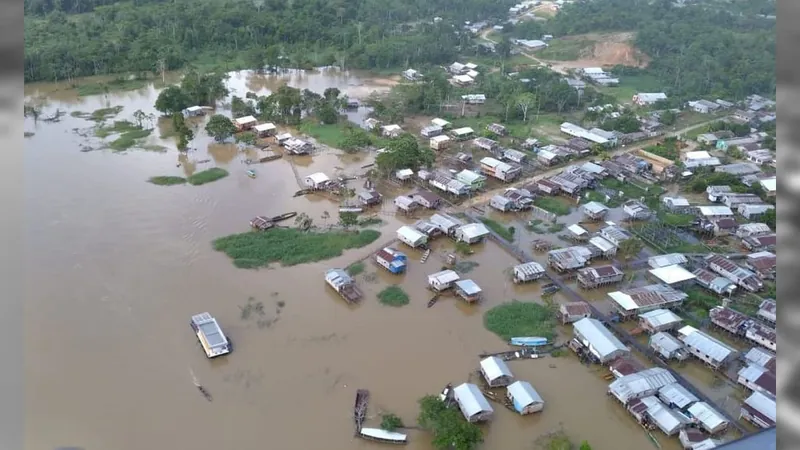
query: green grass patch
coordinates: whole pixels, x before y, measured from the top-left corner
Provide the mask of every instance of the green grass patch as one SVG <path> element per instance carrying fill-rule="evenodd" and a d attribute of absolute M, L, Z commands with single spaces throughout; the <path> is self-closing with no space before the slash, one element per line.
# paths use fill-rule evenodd
<path fill-rule="evenodd" d="M 630 103 L 634 95 L 640 92 L 661 92 L 663 89 L 663 83 L 654 76 L 645 74 L 639 75 L 619 75 L 620 85 L 613 87 L 596 87 L 598 91 L 604 94 L 613 96 L 621 103 Z"/>
<path fill-rule="evenodd" d="M 366 267 L 364 262 L 363 261 L 359 261 L 354 263 L 350 265 L 345 269 L 348 274 L 352 276 L 356 276 L 364 272 Z"/>
<path fill-rule="evenodd" d="M 721 304 L 721 300 L 713 294 L 698 287 L 692 287 L 685 291 L 688 296 L 684 303 L 684 308 L 686 308 L 696 316 L 701 319 L 707 318 L 710 309 Z"/>
<path fill-rule="evenodd" d="M 665 143 L 649 146 L 644 148 L 644 150 L 655 155 L 668 159 L 672 161 L 680 161 L 680 151 L 677 147 L 675 143 L 669 142 L 663 142 Z"/>
<path fill-rule="evenodd" d="M 572 208 L 563 200 L 557 197 L 537 197 L 534 201 L 534 205 L 538 207 L 553 213 L 559 216 L 563 216 L 569 214 Z"/>
<path fill-rule="evenodd" d="M 378 226 L 383 225 L 384 221 L 378 217 L 366 217 L 368 218 L 359 219 L 358 224 L 361 227 Z"/>
<path fill-rule="evenodd" d="M 543 224 L 543 220 L 539 219 L 531 219 L 525 226 L 526 230 L 539 234 L 545 234 L 546 230 L 542 228 Z"/>
<path fill-rule="evenodd" d="M 344 138 L 345 123 L 327 124 L 322 124 L 308 120 L 301 123 L 298 128 L 301 132 L 310 136 L 311 136 L 319 142 L 325 145 L 336 148 Z"/>
<path fill-rule="evenodd" d="M 593 201 L 605 204 L 607 207 L 612 208 L 619 207 L 624 202 L 618 197 L 611 197 L 607 199 L 605 194 L 595 191 L 586 191 L 581 199 L 582 204 L 591 202 Z"/>
<path fill-rule="evenodd" d="M 109 148 L 110 148 L 116 151 L 124 151 L 136 145 L 138 140 L 145 138 L 151 134 L 152 129 L 135 129 L 133 130 L 124 132 L 116 139 L 109 143 Z"/>
<path fill-rule="evenodd" d="M 380 232 L 372 230 L 365 230 L 352 232 L 342 231 L 317 232 L 286 228 L 274 228 L 266 232 L 247 232 L 219 238 L 213 241 L 213 248 L 224 253 L 232 259 L 235 266 L 241 268 L 255 268 L 266 267 L 273 263 L 280 263 L 284 266 L 291 266 L 305 263 L 321 261 L 341 256 L 344 250 L 363 247 L 372 243 L 380 237 Z"/>
<path fill-rule="evenodd" d="M 665 224 L 678 227 L 691 225 L 695 219 L 694 215 L 686 214 L 680 214 L 665 212 L 659 212 L 658 215 L 659 220 Z"/>
<path fill-rule="evenodd" d="M 522 302 L 514 300 L 494 307 L 484 314 L 484 327 L 504 340 L 508 340 L 513 337 L 536 336 L 551 339 L 555 336 L 556 321 L 554 311 L 550 308 L 536 303 Z"/>
<path fill-rule="evenodd" d="M 112 106 L 114 107 L 102 108 L 94 111 L 88 115 L 77 115 L 73 117 L 79 117 L 86 118 L 93 121 L 100 122 L 104 121 L 109 118 L 113 117 L 117 115 L 123 110 L 124 106 Z"/>
<path fill-rule="evenodd" d="M 639 199 L 641 197 L 652 197 L 657 198 L 664 192 L 662 187 L 654 185 L 648 185 L 646 190 L 636 185 L 626 182 L 622 182 L 614 178 L 609 178 L 602 179 L 601 184 L 606 187 L 618 191 L 622 191 L 625 198 Z"/>
<path fill-rule="evenodd" d="M 562 223 L 554 223 L 546 230 L 550 233 L 557 233 L 565 229 L 566 225 Z"/>
<path fill-rule="evenodd" d="M 186 183 L 187 179 L 183 177 L 175 176 L 155 176 L 146 180 L 150 183 L 161 186 L 168 186 L 181 185 Z"/>
<path fill-rule="evenodd" d="M 135 90 L 141 89 L 147 86 L 151 81 L 146 79 L 137 78 L 131 79 L 121 79 L 121 78 L 106 82 L 91 82 L 79 84 L 75 88 L 79 96 L 100 95 L 111 92 L 117 92 Z"/>
<path fill-rule="evenodd" d="M 136 125 L 131 122 L 124 120 L 120 121 L 114 121 L 113 125 L 107 126 L 98 126 L 95 130 L 95 137 L 105 138 L 113 134 L 116 134 L 140 130 L 142 128 Z"/>
<path fill-rule="evenodd" d="M 400 307 L 409 304 L 410 300 L 408 296 L 403 289 L 396 285 L 392 285 L 384 289 L 378 293 L 378 299 L 381 304 L 394 307 Z"/>
<path fill-rule="evenodd" d="M 488 218 L 482 217 L 478 219 L 488 228 L 499 235 L 504 239 L 510 242 L 513 242 L 515 237 L 515 231 L 514 227 L 507 227 L 500 223 Z"/>
<path fill-rule="evenodd" d="M 580 59 L 587 54 L 591 54 L 591 50 L 594 48 L 595 42 L 591 40 L 581 39 L 554 39 L 548 42 L 548 47 L 537 51 L 533 54 L 539 59 L 561 61 L 572 61 Z"/>
<path fill-rule="evenodd" d="M 211 168 L 195 173 L 187 178 L 188 182 L 193 185 L 201 185 L 209 183 L 227 177 L 229 174 L 229 172 L 221 168 L 215 168 Z"/>

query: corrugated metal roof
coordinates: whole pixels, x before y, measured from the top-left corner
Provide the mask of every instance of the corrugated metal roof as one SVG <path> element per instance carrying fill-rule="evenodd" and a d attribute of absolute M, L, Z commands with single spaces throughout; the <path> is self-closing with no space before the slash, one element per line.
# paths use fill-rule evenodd
<path fill-rule="evenodd" d="M 744 357 L 748 361 L 759 366 L 767 368 L 767 367 L 776 357 L 774 354 L 765 349 L 758 347 L 754 347 L 747 352 Z"/>
<path fill-rule="evenodd" d="M 723 415 L 717 411 L 706 402 L 697 402 L 688 408 L 687 412 L 698 421 L 703 424 L 706 429 L 713 430 L 728 422 Z"/>
<path fill-rule="evenodd" d="M 666 434 L 671 435 L 690 421 L 679 413 L 667 407 L 659 401 L 658 403 L 650 405 L 647 410 L 647 413 L 656 424 L 658 428 L 662 430 Z"/>
<path fill-rule="evenodd" d="M 578 224 L 574 224 L 567 227 L 569 231 L 578 236 L 580 236 L 588 233 L 588 231 L 579 225 Z"/>
<path fill-rule="evenodd" d="M 705 216 L 720 216 L 733 215 L 733 211 L 726 206 L 699 206 L 698 208 L 701 214 Z"/>
<path fill-rule="evenodd" d="M 461 407 L 465 415 L 472 416 L 481 412 L 486 411 L 493 412 L 493 409 L 479 389 L 476 385 L 469 383 L 463 383 L 453 389 L 455 398 Z"/>
<path fill-rule="evenodd" d="M 460 279 L 460 276 L 455 271 L 451 270 L 445 270 L 429 275 L 428 277 L 429 281 L 434 280 L 438 282 L 443 284 L 450 283 L 454 282 Z"/>
<path fill-rule="evenodd" d="M 529 262 L 514 266 L 514 271 L 522 274 L 526 276 L 534 275 L 545 272 L 545 268 L 541 264 L 537 262 Z"/>
<path fill-rule="evenodd" d="M 767 429 L 751 434 L 731 442 L 723 444 L 717 448 L 721 450 L 751 450 L 755 449 L 764 450 L 777 450 L 777 431 L 775 426 Z"/>
<path fill-rule="evenodd" d="M 473 295 L 478 294 L 482 291 L 478 284 L 470 279 L 465 280 L 460 280 L 456 282 L 456 286 L 467 295 Z"/>
<path fill-rule="evenodd" d="M 481 368 L 483 372 L 490 381 L 504 376 L 513 378 L 513 375 L 506 363 L 499 358 L 494 356 L 483 359 L 480 363 Z"/>
<path fill-rule="evenodd" d="M 664 332 L 659 332 L 650 337 L 650 344 L 655 344 L 659 348 L 660 348 L 669 353 L 679 350 L 684 347 L 683 343 L 675 337 Z"/>
<path fill-rule="evenodd" d="M 752 408 L 763 415 L 774 423 L 776 422 L 777 408 L 776 399 L 759 392 L 755 392 L 743 402 L 744 404 Z"/>
<path fill-rule="evenodd" d="M 715 361 L 720 362 L 725 360 L 731 355 L 736 353 L 735 349 L 704 333 L 698 330 L 694 329 L 685 335 L 682 340 L 687 347 L 693 348 L 711 358 Z M 688 327 L 685 327 L 678 332 L 684 335 L 684 330 Z"/>
<path fill-rule="evenodd" d="M 516 381 L 508 386 L 507 390 L 511 395 L 519 404 L 527 406 L 533 404 L 545 402 L 542 398 L 529 382 L 525 381 Z"/>
<path fill-rule="evenodd" d="M 613 250 L 617 247 L 612 243 L 600 236 L 593 236 L 589 241 L 589 243 L 600 249 L 601 252 L 605 253 Z"/>
<path fill-rule="evenodd" d="M 426 236 L 421 232 L 409 226 L 402 226 L 397 230 L 397 234 L 407 239 L 411 242 L 415 242 L 420 239 L 424 239 Z"/>
<path fill-rule="evenodd" d="M 628 351 L 627 347 L 600 322 L 592 318 L 584 318 L 573 323 L 573 327 L 583 338 L 587 340 L 593 349 L 598 353 L 601 358 L 605 358 L 614 353 L 621 350 Z"/>
<path fill-rule="evenodd" d="M 666 309 L 657 309 L 639 315 L 639 319 L 644 319 L 650 326 L 656 328 L 681 322 L 683 319 L 671 311 Z"/>
<path fill-rule="evenodd" d="M 488 228 L 484 225 L 480 223 L 472 223 L 463 225 L 460 229 L 464 236 L 470 239 L 485 236 L 490 234 Z"/>
<path fill-rule="evenodd" d="M 678 291 L 668 286 L 657 284 L 642 287 L 612 292 L 608 295 L 614 302 L 627 311 L 631 311 L 645 307 L 663 305 L 674 302 L 681 301 L 689 296 L 683 292 Z"/>
<path fill-rule="evenodd" d="M 609 390 L 624 403 L 641 395 L 647 392 L 656 391 L 666 385 L 677 382 L 674 377 L 668 370 L 661 368 L 651 368 L 633 374 L 624 376 L 612 382 L 609 386 Z"/>
<path fill-rule="evenodd" d="M 665 403 L 676 406 L 681 409 L 684 409 L 692 403 L 700 400 L 697 397 L 686 389 L 685 387 L 678 383 L 673 383 L 659 388 L 659 396 Z"/>
<path fill-rule="evenodd" d="M 691 280 L 697 277 L 696 276 L 678 264 L 672 265 L 649 270 L 650 274 L 651 274 L 666 284 L 673 284 Z"/>

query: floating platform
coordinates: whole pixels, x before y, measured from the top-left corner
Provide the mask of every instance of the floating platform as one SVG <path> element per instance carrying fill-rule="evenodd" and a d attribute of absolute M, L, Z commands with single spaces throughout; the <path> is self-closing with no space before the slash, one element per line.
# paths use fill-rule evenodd
<path fill-rule="evenodd" d="M 494 356 L 499 358 L 504 361 L 510 361 L 524 359 L 537 359 L 543 357 L 543 355 L 532 348 L 526 348 L 528 347 L 517 350 L 508 351 L 493 353 L 484 353 L 479 355 L 481 359 Z"/>
<path fill-rule="evenodd" d="M 353 416 L 357 434 L 360 432 L 364 421 L 365 421 L 370 397 L 370 392 L 365 389 L 358 389 L 356 393 Z"/>

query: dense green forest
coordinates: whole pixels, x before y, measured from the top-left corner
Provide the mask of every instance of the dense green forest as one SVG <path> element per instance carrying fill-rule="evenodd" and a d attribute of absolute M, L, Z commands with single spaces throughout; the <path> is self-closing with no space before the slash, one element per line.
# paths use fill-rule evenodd
<path fill-rule="evenodd" d="M 110 0 L 25 0 L 25 81 L 61 80 L 79 76 L 124 72 L 139 72 L 175 69 L 202 59 L 218 62 L 260 61 L 268 65 L 285 64 L 285 57 L 293 67 L 304 67 L 336 64 L 357 68 L 387 68 L 411 64 L 451 62 L 457 53 L 457 46 L 469 44 L 469 36 L 458 36 L 450 25 L 430 23 L 435 16 L 461 21 L 489 17 L 503 17 L 514 0 L 460 0 L 456 8 L 450 0 L 418 0 L 395 2 L 384 0 L 165 0 L 140 0 L 121 2 Z"/>
<path fill-rule="evenodd" d="M 545 23 L 527 22 L 512 31 L 513 36 L 533 38 L 545 33 L 561 36 L 600 32 L 636 31 L 635 46 L 653 59 L 646 72 L 655 75 L 663 82 L 665 91 L 672 96 L 683 99 L 700 96 L 740 99 L 752 93 L 771 95 L 775 93 L 775 20 L 763 18 L 757 15 L 775 15 L 774 1 L 756 2 L 738 0 L 722 3 L 704 2 L 695 6 L 675 7 L 670 0 L 603 0 L 569 4 L 564 6 L 559 14 Z M 629 69 L 620 74 L 636 75 L 638 71 Z"/>

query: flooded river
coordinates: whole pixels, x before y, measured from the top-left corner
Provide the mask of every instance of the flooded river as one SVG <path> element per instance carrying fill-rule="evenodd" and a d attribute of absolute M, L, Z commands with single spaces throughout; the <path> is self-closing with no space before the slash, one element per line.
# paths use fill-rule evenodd
<path fill-rule="evenodd" d="M 344 266 L 375 251 L 393 236 L 400 219 L 384 213 L 383 237 L 373 245 L 321 263 L 256 271 L 236 269 L 224 254 L 214 252 L 209 242 L 218 236 L 245 231 L 252 216 L 296 211 L 308 213 L 318 225 L 336 222 L 336 204 L 322 198 L 291 198 L 298 185 L 286 159 L 258 165 L 258 179 L 249 179 L 236 148 L 211 144 L 199 124 L 193 152 L 181 159 L 172 142 L 153 134 L 147 144 L 166 147 L 162 152 L 134 150 L 119 154 L 108 150 L 80 151 L 103 145 L 85 134 L 94 123 L 68 114 L 58 123 L 26 122 L 25 177 L 27 238 L 26 283 L 26 449 L 43 450 L 69 445 L 92 449 L 176 448 L 201 450 L 278 448 L 287 450 L 372 448 L 376 445 L 353 439 L 351 417 L 355 388 L 372 390 L 369 425 L 377 426 L 379 412 L 393 411 L 409 423 L 415 423 L 418 397 L 438 392 L 447 382 L 463 382 L 477 366 L 479 352 L 505 350 L 505 344 L 482 327 L 482 312 L 501 301 L 538 299 L 537 287 L 512 287 L 503 271 L 515 261 L 493 244 L 478 249 L 474 260 L 480 264 L 470 275 L 485 289 L 487 302 L 468 308 L 449 299 L 428 310 L 423 277 L 439 268 L 435 255 L 424 267 L 414 260 L 403 283 L 413 302 L 400 310 L 382 306 L 373 298 L 382 283 L 397 282 L 369 265 L 361 283 L 367 293 L 362 306 L 348 307 L 325 286 L 321 275 L 326 268 Z M 653 448 L 639 426 L 605 394 L 607 384 L 598 368 L 586 368 L 572 356 L 511 363 L 517 377 L 530 381 L 547 401 L 544 412 L 524 419 L 498 406 L 495 421 L 485 428 L 486 449 L 527 450 L 538 436 L 561 427 L 577 441 L 587 439 L 595 449 L 634 450 Z M 61 90 L 43 99 L 44 117 L 57 109 L 88 112 L 116 105 L 125 107 L 116 119 L 131 119 L 134 111 L 152 112 L 157 91 L 150 87 L 139 91 L 80 98 Z M 190 315 L 205 311 L 215 315 L 237 348 L 230 356 L 207 361 L 188 325 Z M 356 75 L 310 73 L 288 77 L 292 85 L 320 92 L 332 86 L 363 100 L 372 90 L 386 90 L 391 83 L 365 80 Z M 329 151 L 298 162 L 300 176 L 316 172 L 357 174 L 370 157 L 346 157 Z M 144 182 L 153 175 L 179 175 L 213 166 L 227 167 L 232 176 L 203 186 L 160 187 Z M 228 86 L 240 97 L 249 89 L 263 93 L 285 80 L 242 73 L 232 75 Z M 429 450 L 430 436 L 411 431 L 409 449 Z M 193 386 L 194 377 L 214 396 L 208 403 Z M 53 88 L 28 86 L 27 95 L 40 96 Z M 657 436 L 664 449 L 677 448 L 676 439 Z M 263 313 L 244 314 L 249 304 L 263 304 Z"/>

